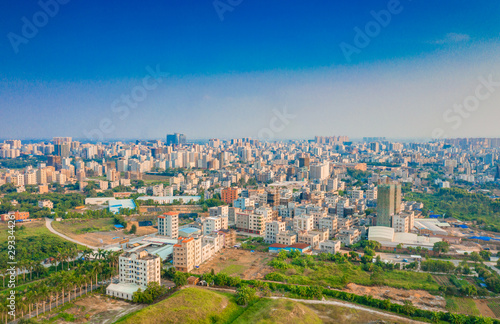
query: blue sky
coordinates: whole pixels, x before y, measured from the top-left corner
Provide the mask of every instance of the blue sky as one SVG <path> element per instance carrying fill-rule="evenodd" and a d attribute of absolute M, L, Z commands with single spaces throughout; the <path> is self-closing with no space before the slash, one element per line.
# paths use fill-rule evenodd
<path fill-rule="evenodd" d="M 90 1 L 72 0 L 58 6 L 58 12 L 41 24 L 35 37 L 23 37 L 23 16 L 32 24 L 43 9 L 36 1 L 4 0 L 0 7 L 0 138 L 43 138 L 55 136 L 85 137 L 98 128 L 104 138 L 163 138 L 166 133 L 176 131 L 185 133 L 189 138 L 232 137 L 257 137 L 263 128 L 267 128 L 278 110 L 288 109 L 296 117 L 274 133 L 273 138 L 309 138 L 315 135 L 330 135 L 408 137 L 430 137 L 436 128 L 444 130 L 446 136 L 500 136 L 500 130 L 491 123 L 492 117 L 499 117 L 500 87 L 456 128 L 441 115 L 454 104 L 473 94 L 481 76 L 500 80 L 499 38 L 500 34 L 500 2 L 496 1 L 379 1 L 272 1 L 246 0 L 194 1 L 188 0 L 144 1 Z M 128 94 L 148 75 L 148 66 L 165 72 L 159 84 L 126 113 L 117 114 L 115 101 Z M 346 58 L 340 44 L 355 46 L 355 28 L 364 29 L 375 21 L 372 11 L 378 13 L 382 10 L 389 12 L 390 21 L 367 37 L 368 44 Z M 112 125 L 103 132 L 101 125 Z M 222 13 L 214 7 L 229 9 Z"/>

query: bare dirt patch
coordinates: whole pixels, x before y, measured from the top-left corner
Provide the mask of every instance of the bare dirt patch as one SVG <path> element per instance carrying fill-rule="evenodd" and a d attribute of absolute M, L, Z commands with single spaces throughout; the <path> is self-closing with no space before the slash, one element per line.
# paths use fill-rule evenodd
<path fill-rule="evenodd" d="M 482 316 L 494 318 L 498 318 L 492 310 L 488 305 L 488 302 L 490 301 L 483 299 L 475 299 L 474 301 L 478 309 Z"/>
<path fill-rule="evenodd" d="M 412 301 L 413 305 L 421 309 L 436 311 L 445 311 L 446 306 L 446 302 L 444 298 L 440 296 L 436 296 L 432 295 L 426 291 L 420 290 L 408 290 L 385 287 L 369 287 L 357 285 L 351 282 L 344 291 L 360 295 L 369 295 L 375 298 L 384 300 L 387 299 L 394 303 L 401 304 L 406 300 Z"/>
<path fill-rule="evenodd" d="M 112 299 L 98 294 L 94 294 L 74 302 L 73 306 L 64 310 L 64 313 L 74 315 L 74 323 L 87 323 L 98 324 L 113 323 L 120 318 L 130 313 L 143 308 L 146 305 L 135 304 L 122 300 Z M 63 318 L 59 318 L 53 322 L 56 323 L 68 323 Z"/>
<path fill-rule="evenodd" d="M 156 233 L 157 229 L 152 226 L 139 227 L 137 221 L 128 221 L 126 230 L 118 230 L 114 229 L 109 231 L 102 231 L 80 234 L 75 234 L 71 226 L 57 226 L 57 223 L 53 222 L 53 226 L 55 230 L 73 239 L 88 245 L 98 247 L 106 245 L 115 244 L 124 239 L 128 239 L 149 234 Z M 134 223 L 137 227 L 137 231 L 135 235 L 127 234 L 126 235 Z M 93 220 L 85 220 L 86 224 L 85 227 L 91 227 Z M 74 228 L 81 227 L 81 224 L 75 223 Z"/>
<path fill-rule="evenodd" d="M 263 279 L 266 274 L 273 272 L 273 268 L 266 264 L 276 256 L 270 253 L 256 252 L 251 252 L 246 250 L 232 249 L 224 249 L 221 253 L 217 254 L 208 261 L 202 264 L 199 269 L 194 269 L 192 272 L 196 274 L 202 274 L 206 272 L 210 272 L 213 268 L 216 273 L 225 272 L 233 276 L 238 276 L 243 279 L 247 280 L 256 279 Z"/>

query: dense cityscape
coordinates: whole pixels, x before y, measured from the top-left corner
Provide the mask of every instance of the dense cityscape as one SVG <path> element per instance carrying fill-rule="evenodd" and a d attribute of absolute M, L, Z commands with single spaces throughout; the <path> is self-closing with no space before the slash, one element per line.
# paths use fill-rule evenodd
<path fill-rule="evenodd" d="M 500 139 L 482 138 L 449 139 L 424 143 L 391 141 L 385 138 L 367 138 L 354 142 L 346 136 L 317 136 L 313 139 L 267 142 L 247 138 L 226 140 L 210 139 L 203 144 L 190 142 L 183 133 L 166 135 L 166 140 L 92 143 L 59 136 L 47 141 L 4 140 L 0 147 L 0 214 L 5 228 L 16 232 L 16 269 L 11 276 L 4 275 L 4 288 L 13 276 L 27 297 L 16 301 L 17 317 L 49 318 L 59 311 L 52 308 L 78 298 L 97 298 L 95 292 L 135 305 L 155 303 L 178 290 L 225 287 L 236 291 L 235 304 L 251 305 L 259 298 L 285 293 L 291 297 L 304 298 L 334 297 L 349 301 L 368 296 L 356 303 L 416 318 L 443 318 L 479 321 L 480 307 L 488 307 L 495 318 L 494 296 L 500 292 L 499 248 L 500 232 L 500 171 L 498 162 Z M 9 274 L 9 254 L 1 253 L 0 266 Z M 134 315 L 124 321 L 137 322 L 141 317 Z M 2 250 L 7 253 L 9 242 L 3 242 Z M 9 289 L 3 291 L 3 299 L 8 297 Z M 5 309 L 6 321 L 11 314 Z M 79 315 L 67 313 L 72 319 Z"/>

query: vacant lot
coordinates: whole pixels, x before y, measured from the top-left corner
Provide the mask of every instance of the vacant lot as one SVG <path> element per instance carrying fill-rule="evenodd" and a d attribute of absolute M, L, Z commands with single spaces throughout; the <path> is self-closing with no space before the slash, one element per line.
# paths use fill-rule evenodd
<path fill-rule="evenodd" d="M 253 253 L 249 251 L 231 248 L 223 250 L 223 252 L 217 254 L 208 261 L 202 264 L 199 269 L 196 269 L 191 272 L 198 274 L 209 272 L 213 269 L 216 273 L 223 272 L 233 276 L 238 276 L 244 279 L 263 279 L 266 274 L 272 272 L 273 268 L 267 265 L 270 260 L 276 256 L 269 253 L 255 252 Z"/>
<path fill-rule="evenodd" d="M 80 219 L 70 220 L 64 220 L 60 222 L 53 221 L 52 224 L 53 228 L 57 231 L 80 242 L 93 246 L 100 246 L 118 243 L 122 239 L 145 235 L 158 232 L 153 226 L 139 227 L 137 222 L 131 221 L 127 222 L 127 230 L 115 230 L 112 218 L 103 218 L 101 219 L 90 219 L 84 220 Z M 134 223 L 137 227 L 137 231 L 135 235 L 125 234 L 131 228 Z"/>
<path fill-rule="evenodd" d="M 372 287 L 360 286 L 353 283 L 349 283 L 344 291 L 360 295 L 367 295 L 372 296 L 375 298 L 384 300 L 389 299 L 394 303 L 402 304 L 406 299 L 412 302 L 414 306 L 423 309 L 437 311 L 444 311 L 446 307 L 446 302 L 444 298 L 440 296 L 436 296 L 432 295 L 426 291 L 420 290 L 413 290 L 399 289 L 387 287 Z"/>
<path fill-rule="evenodd" d="M 113 323 L 120 318 L 128 314 L 146 307 L 143 305 L 130 303 L 123 300 L 118 300 L 105 297 L 99 294 L 93 294 L 93 295 L 80 299 L 73 303 L 66 304 L 63 307 L 44 315 L 39 318 L 52 323 L 84 322 L 94 324 L 100 324 Z"/>
<path fill-rule="evenodd" d="M 108 231 L 114 230 L 114 222 L 112 218 L 101 218 L 99 219 L 94 219 L 90 220 L 86 219 L 73 219 L 63 220 L 59 222 L 55 220 L 52 224 L 53 228 L 57 230 L 57 231 L 66 235 L 70 234 L 77 235 L 91 233 L 95 232 Z"/>

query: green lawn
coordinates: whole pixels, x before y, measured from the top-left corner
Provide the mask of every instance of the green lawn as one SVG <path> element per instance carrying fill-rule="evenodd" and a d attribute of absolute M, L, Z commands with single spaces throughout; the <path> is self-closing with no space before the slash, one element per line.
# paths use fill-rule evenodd
<path fill-rule="evenodd" d="M 170 297 L 158 303 L 145 308 L 137 312 L 127 315 L 115 323 L 132 324 L 139 323 L 143 324 L 170 323 L 204 323 L 208 324 L 215 323 L 225 323 L 232 322 L 244 309 L 236 304 L 232 295 L 220 293 L 198 288 L 186 288 L 175 293 Z"/>
<path fill-rule="evenodd" d="M 450 296 L 446 296 L 446 310 L 450 312 L 471 315 L 477 315 L 477 316 L 481 315 L 473 299 L 467 298 L 458 297 Z"/>
<path fill-rule="evenodd" d="M 309 268 L 307 267 L 295 266 L 285 270 L 278 270 L 276 271 L 284 275 L 285 280 L 289 283 L 305 285 L 313 285 L 328 286 L 341 289 L 344 288 L 345 284 L 351 282 L 356 284 L 368 286 L 374 284 L 371 277 L 371 273 L 362 270 L 360 266 L 355 265 L 348 263 L 342 264 L 338 264 L 331 262 L 316 262 L 314 267 Z M 396 288 L 409 289 L 421 289 L 431 291 L 438 291 L 440 285 L 428 274 L 409 271 L 391 270 L 393 271 L 385 271 L 381 273 L 377 284 Z"/>
<path fill-rule="evenodd" d="M 225 273 L 228 275 L 235 275 L 240 276 L 246 269 L 246 267 L 242 265 L 235 264 L 231 264 L 222 270 L 221 272 Z"/>
<path fill-rule="evenodd" d="M 114 230 L 114 222 L 113 218 L 100 218 L 98 219 L 90 219 L 92 220 L 84 219 L 73 219 L 63 220 L 59 222 L 54 221 L 52 224 L 53 228 L 59 232 L 65 234 L 76 234 L 74 235 L 96 232 L 101 232 Z"/>
<path fill-rule="evenodd" d="M 255 323 L 258 324 L 271 323 L 282 324 L 295 323 L 299 324 L 301 323 L 308 324 L 323 323 L 315 312 L 308 307 L 300 303 L 294 301 L 282 299 L 274 299 L 262 298 L 251 306 L 232 323 L 237 324 Z"/>

